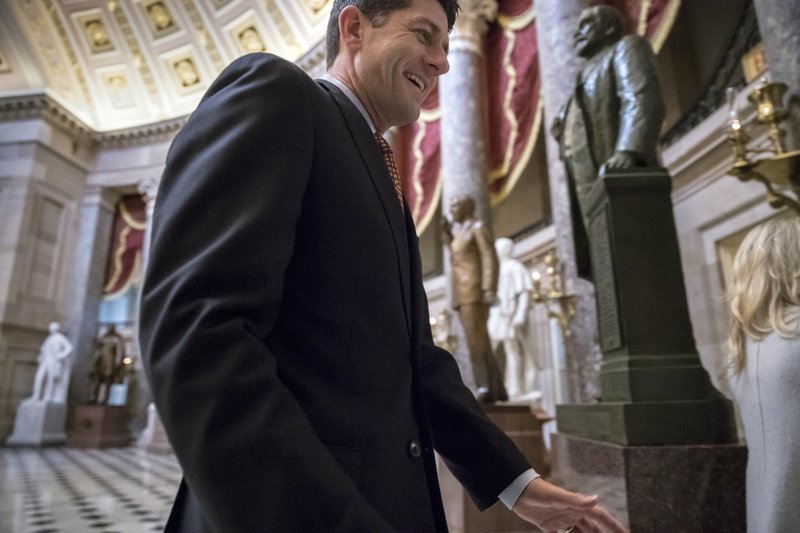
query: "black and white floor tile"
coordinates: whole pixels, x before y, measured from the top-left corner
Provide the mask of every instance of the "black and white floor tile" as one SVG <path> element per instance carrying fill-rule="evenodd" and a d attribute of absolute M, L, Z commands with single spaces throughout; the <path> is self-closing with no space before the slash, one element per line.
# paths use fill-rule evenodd
<path fill-rule="evenodd" d="M 0 448 L 0 533 L 141 533 L 162 531 L 181 478 L 181 470 L 174 456 L 149 453 L 134 447 L 100 450 L 84 450 L 69 448 L 6 448 Z"/>

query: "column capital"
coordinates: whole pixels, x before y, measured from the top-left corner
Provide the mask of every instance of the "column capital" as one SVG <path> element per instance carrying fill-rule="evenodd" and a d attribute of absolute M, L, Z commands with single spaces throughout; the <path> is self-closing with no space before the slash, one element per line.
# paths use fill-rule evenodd
<path fill-rule="evenodd" d="M 138 182 L 137 187 L 138 192 L 143 195 L 146 202 L 150 207 L 156 199 L 159 182 L 156 178 L 149 177 L 143 179 Z"/>
<path fill-rule="evenodd" d="M 461 11 L 456 20 L 453 34 L 450 40 L 450 50 L 464 50 L 483 55 L 483 39 L 488 29 L 488 25 L 496 19 L 498 8 L 498 0 L 460 0 Z"/>

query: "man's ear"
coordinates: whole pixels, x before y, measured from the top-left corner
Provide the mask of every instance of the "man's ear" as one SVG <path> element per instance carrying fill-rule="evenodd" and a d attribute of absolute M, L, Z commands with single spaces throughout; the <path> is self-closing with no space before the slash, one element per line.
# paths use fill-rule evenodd
<path fill-rule="evenodd" d="M 350 5 L 343 9 L 339 16 L 338 21 L 340 37 L 340 46 L 353 51 L 360 48 L 363 40 L 363 30 L 366 19 L 361 11 L 356 6 Z"/>

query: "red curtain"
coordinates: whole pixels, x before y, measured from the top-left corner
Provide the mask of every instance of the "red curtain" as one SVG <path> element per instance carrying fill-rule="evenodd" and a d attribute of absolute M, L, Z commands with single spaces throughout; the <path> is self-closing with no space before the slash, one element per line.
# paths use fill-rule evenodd
<path fill-rule="evenodd" d="M 139 278 L 141 269 L 142 253 L 146 224 L 145 202 L 140 195 L 128 195 L 122 197 L 116 207 L 111 242 L 108 254 L 103 294 L 108 299 L 113 299 L 127 292 L 133 282 Z"/>
<path fill-rule="evenodd" d="M 487 92 L 489 167 L 488 182 L 492 203 L 497 205 L 510 193 L 521 173 L 529 162 L 542 118 L 540 103 L 540 82 L 534 5 L 532 0 L 500 0 L 497 20 L 491 24 L 486 37 L 486 63 L 482 83 Z M 394 143 L 398 166 L 404 182 L 404 190 L 419 232 L 424 231 L 438 205 L 441 190 L 440 113 L 438 92 L 434 92 L 425 103 L 419 120 L 415 123 L 399 128 Z M 657 51 L 664 42 L 680 5 L 680 0 L 603 0 L 597 3 L 615 5 L 625 15 L 629 31 L 647 36 Z"/>

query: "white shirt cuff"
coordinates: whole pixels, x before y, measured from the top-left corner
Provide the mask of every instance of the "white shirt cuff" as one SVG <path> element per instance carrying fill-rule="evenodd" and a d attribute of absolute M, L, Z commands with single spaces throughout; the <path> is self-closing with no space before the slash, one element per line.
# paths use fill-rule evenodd
<path fill-rule="evenodd" d="M 498 498 L 508 509 L 511 509 L 523 491 L 530 482 L 541 476 L 531 468 L 521 474 L 513 481 L 508 485 L 506 489 L 502 491 Z"/>

